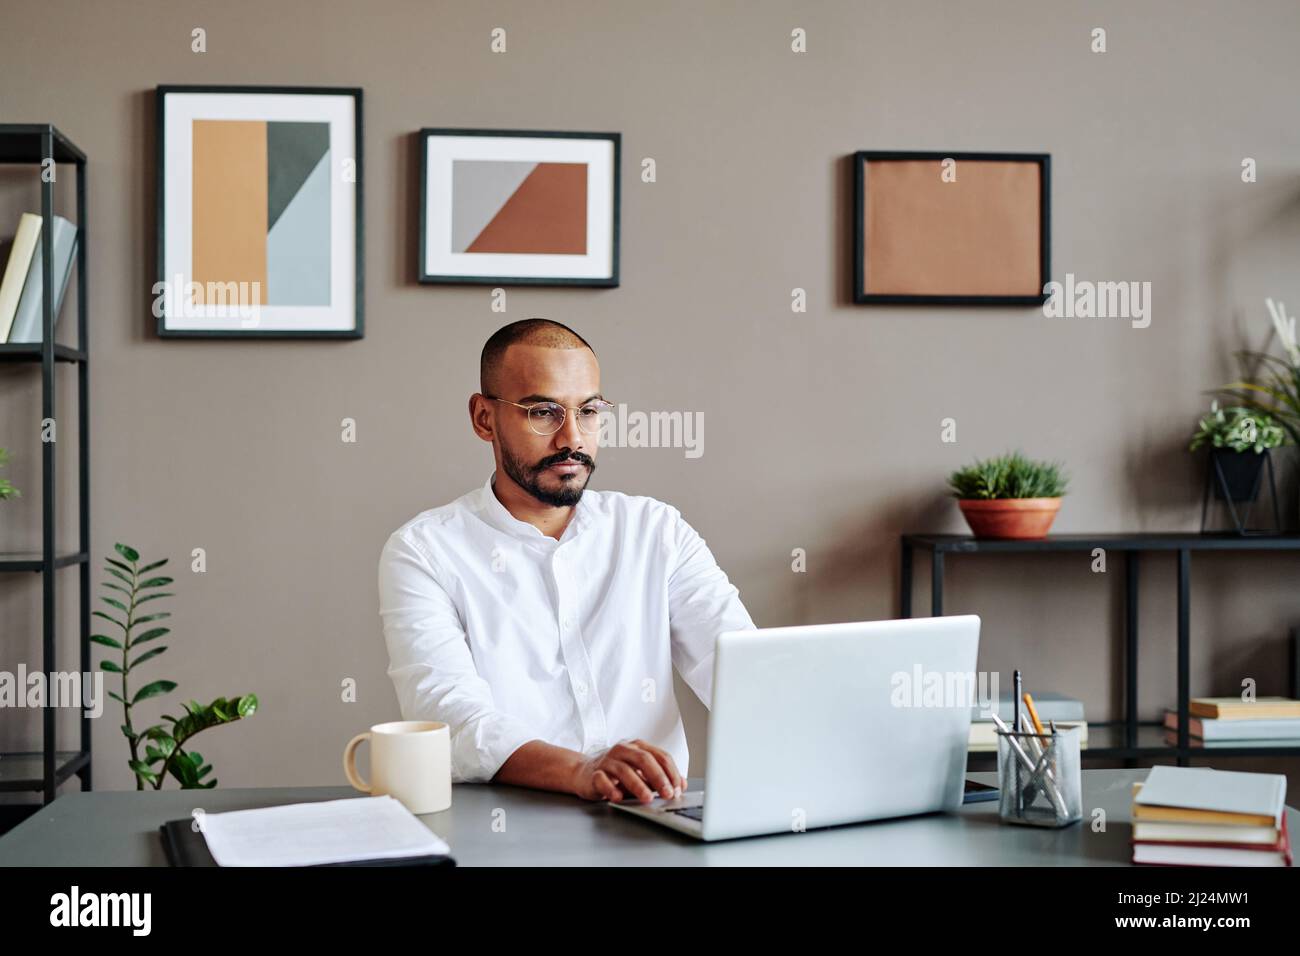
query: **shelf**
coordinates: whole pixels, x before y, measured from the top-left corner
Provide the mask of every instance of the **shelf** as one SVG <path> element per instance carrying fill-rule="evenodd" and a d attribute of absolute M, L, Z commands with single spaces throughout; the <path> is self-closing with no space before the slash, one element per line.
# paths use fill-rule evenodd
<path fill-rule="evenodd" d="M 44 158 L 42 150 L 42 136 L 46 133 L 53 133 L 53 157 L 55 161 L 82 164 L 86 163 L 86 155 L 52 124 L 0 124 L 0 163 L 13 164 L 40 164 Z"/>
<path fill-rule="evenodd" d="M 42 571 L 44 567 L 43 553 L 38 551 L 23 551 L 19 552 L 0 552 L 0 572 L 11 571 Z M 87 563 L 89 559 L 87 552 L 65 552 L 55 556 L 54 565 L 56 569 Z"/>
<path fill-rule="evenodd" d="M 17 362 L 40 362 L 43 357 L 42 343 L 34 342 L 30 343 L 0 343 L 0 361 Z M 72 346 L 54 343 L 54 357 L 56 362 L 64 362 L 75 363 L 84 362 L 86 358 L 85 352 Z"/>
<path fill-rule="evenodd" d="M 39 752 L 0 753 L 0 792 L 37 791 L 44 789 L 44 754 Z M 89 761 L 90 755 L 88 751 L 57 751 L 55 755 L 56 770 L 55 775 L 56 786 L 73 776 Z"/>
<path fill-rule="evenodd" d="M 967 535 L 916 533 L 902 535 L 904 546 L 943 553 L 977 553 L 981 552 L 1028 553 L 1090 551 L 1097 548 L 1119 551 L 1252 551 L 1300 551 L 1300 535 L 1292 534 L 1269 535 L 1205 534 L 1193 532 L 1157 532 L 1153 533 L 1111 533 L 1051 535 L 1041 539 L 982 539 Z"/>
<path fill-rule="evenodd" d="M 1171 759 L 1180 756 L 1179 748 L 1166 742 L 1167 729 L 1158 723 L 1139 723 L 1135 747 L 1128 747 L 1125 742 L 1125 725 L 1121 722 L 1103 722 L 1088 724 L 1089 744 L 1081 750 L 1082 759 Z M 1276 741 L 1234 741 L 1229 743 L 1193 744 L 1181 752 L 1187 757 L 1282 756 L 1300 756 L 1300 741 Z M 992 750 L 969 751 L 968 758 L 996 761 L 996 751 Z"/>

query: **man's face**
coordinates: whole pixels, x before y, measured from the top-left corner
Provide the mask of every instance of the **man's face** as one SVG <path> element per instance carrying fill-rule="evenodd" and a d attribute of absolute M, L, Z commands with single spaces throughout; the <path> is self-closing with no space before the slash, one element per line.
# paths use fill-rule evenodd
<path fill-rule="evenodd" d="M 501 468 L 508 477 L 540 502 L 559 507 L 577 504 L 595 468 L 598 431 L 584 432 L 578 423 L 576 409 L 600 396 L 599 368 L 594 354 L 587 348 L 559 349 L 517 343 L 507 348 L 494 395 L 526 406 L 548 401 L 567 407 L 562 426 L 551 435 L 536 434 L 525 409 L 501 402 L 489 402 L 495 407 L 496 439 Z"/>

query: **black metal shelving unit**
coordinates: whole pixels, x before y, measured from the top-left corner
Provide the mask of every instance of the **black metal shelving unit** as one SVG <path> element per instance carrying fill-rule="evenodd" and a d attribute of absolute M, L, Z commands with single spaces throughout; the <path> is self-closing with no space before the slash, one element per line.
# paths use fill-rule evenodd
<path fill-rule="evenodd" d="M 0 362 L 7 364 L 40 364 L 43 419 L 56 421 L 56 370 L 60 362 L 77 369 L 78 396 L 79 546 L 74 553 L 56 553 L 56 477 L 55 442 L 42 442 L 42 546 L 40 551 L 0 553 L 0 572 L 36 572 L 42 575 L 43 593 L 42 669 L 47 676 L 56 672 L 56 587 L 59 569 L 79 567 L 79 671 L 90 674 L 90 560 L 88 387 L 86 155 L 52 124 L 0 124 L 0 164 L 36 166 L 41 182 L 43 315 L 41 343 L 0 343 Z M 43 804 L 54 800 L 58 786 L 74 775 L 79 776 L 82 790 L 91 790 L 91 723 L 82 709 L 78 748 L 58 749 L 55 706 L 44 707 L 41 750 L 0 754 L 0 792 L 43 792 Z M 77 346 L 54 344 L 53 232 L 54 188 L 63 181 L 59 173 L 69 166 L 75 167 L 77 246 Z M 53 176 L 41 172 L 52 168 Z"/>
<path fill-rule="evenodd" d="M 1196 552 L 1300 552 L 1300 535 L 1255 535 L 1180 533 L 1053 535 L 1037 540 L 978 539 L 968 535 L 904 534 L 901 539 L 900 616 L 912 617 L 913 564 L 917 550 L 930 553 L 931 616 L 943 615 L 945 556 L 952 554 L 1039 554 L 1088 552 L 1099 548 L 1124 555 L 1125 598 L 1124 603 L 1124 673 L 1125 703 L 1123 720 L 1088 724 L 1089 742 L 1082 755 L 1086 758 L 1132 761 L 1139 759 L 1174 759 L 1179 766 L 1187 766 L 1191 757 L 1300 756 L 1300 746 L 1276 742 L 1243 742 L 1231 745 L 1193 746 L 1189 738 L 1191 553 Z M 1138 721 L 1138 605 L 1140 558 L 1143 553 L 1173 554 L 1177 569 L 1177 709 L 1179 725 L 1176 745 L 1167 745 L 1162 723 Z M 970 754 L 972 764 L 997 758 L 995 753 L 975 751 Z M 1300 687 L 1293 662 L 1291 695 L 1300 697 Z"/>

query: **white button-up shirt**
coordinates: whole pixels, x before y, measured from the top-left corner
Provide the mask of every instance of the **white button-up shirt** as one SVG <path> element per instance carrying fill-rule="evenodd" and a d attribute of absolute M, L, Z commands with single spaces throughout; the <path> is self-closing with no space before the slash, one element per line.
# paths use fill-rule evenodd
<path fill-rule="evenodd" d="M 392 533 L 381 552 L 378 577 L 381 619 L 402 719 L 444 721 L 450 728 L 452 781 L 489 781 L 512 753 L 527 741 L 540 740 L 591 756 L 626 739 L 641 738 L 670 752 L 683 776 L 688 773 L 688 750 L 672 679 L 673 665 L 706 706 L 711 704 L 714 650 L 720 632 L 755 628 L 734 587 L 702 539 L 674 507 L 649 497 L 589 489 L 583 492 L 568 526 L 558 541 L 509 513 L 492 492 L 495 471 L 483 486 L 442 507 L 423 512 Z"/>

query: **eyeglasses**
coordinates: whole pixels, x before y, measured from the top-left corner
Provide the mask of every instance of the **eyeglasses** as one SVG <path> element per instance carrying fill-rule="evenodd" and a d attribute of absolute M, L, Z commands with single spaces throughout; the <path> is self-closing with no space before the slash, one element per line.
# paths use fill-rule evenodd
<path fill-rule="evenodd" d="M 549 401 L 526 405 L 485 394 L 485 398 L 509 404 L 526 410 L 528 423 L 532 431 L 538 435 L 547 436 L 554 434 L 563 427 L 568 410 L 575 411 L 579 429 L 585 433 L 591 434 L 597 432 L 601 413 L 613 409 L 613 404 L 602 399 L 593 400 L 579 407 L 568 407 Z"/>

